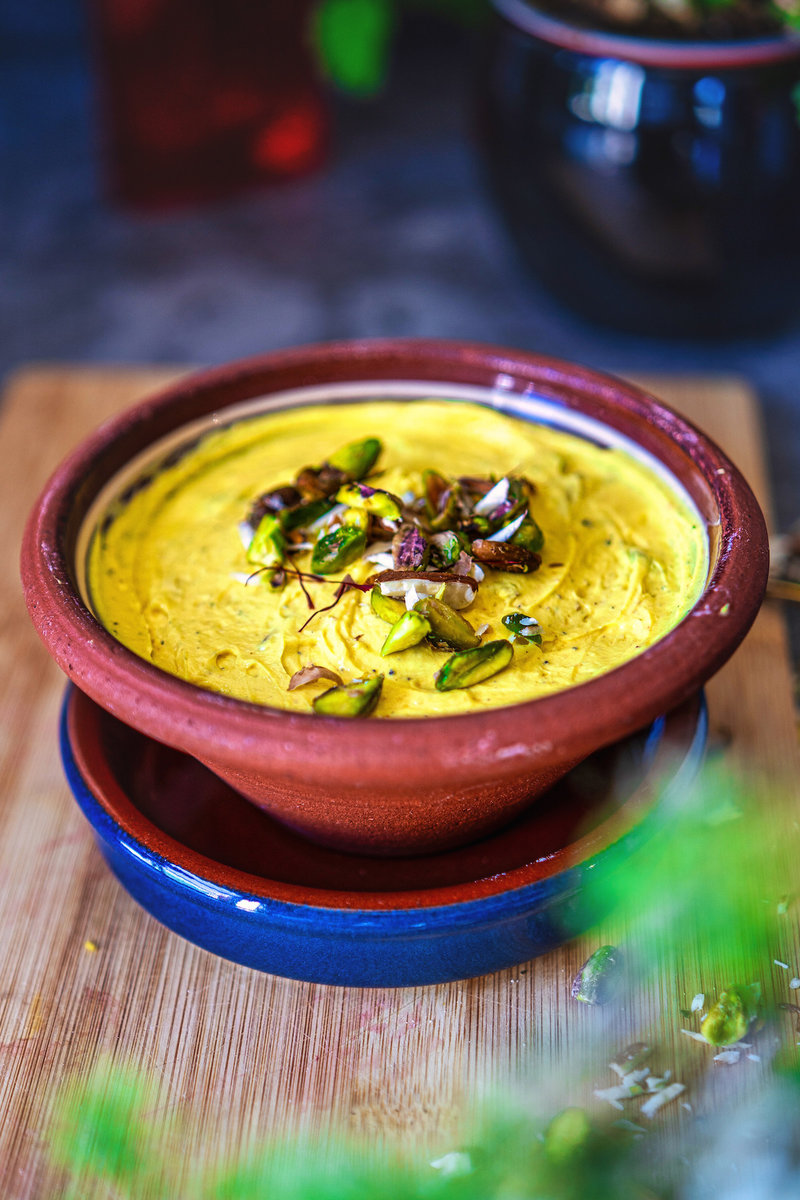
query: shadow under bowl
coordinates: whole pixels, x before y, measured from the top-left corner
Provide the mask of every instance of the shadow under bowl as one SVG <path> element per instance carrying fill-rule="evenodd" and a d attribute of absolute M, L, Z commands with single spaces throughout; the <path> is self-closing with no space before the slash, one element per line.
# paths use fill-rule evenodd
<path fill-rule="evenodd" d="M 703 433 L 657 400 L 624 381 L 543 356 L 470 343 L 387 340 L 303 347 L 192 374 L 101 427 L 66 460 L 49 481 L 28 522 L 23 548 L 22 575 L 31 618 L 52 655 L 74 683 L 106 710 L 143 734 L 194 757 L 272 816 L 316 841 L 348 851 L 379 855 L 431 853 L 472 841 L 511 820 L 584 757 L 641 729 L 697 692 L 735 649 L 758 611 L 766 585 L 768 554 L 765 524 L 749 487 L 731 462 Z M 384 397 L 409 401 L 429 395 L 468 399 L 526 420 L 552 425 L 600 444 L 619 446 L 648 463 L 695 508 L 708 534 L 710 570 L 705 590 L 687 616 L 665 637 L 615 670 L 553 695 L 499 709 L 433 718 L 351 721 L 258 706 L 202 689 L 164 672 L 123 647 L 95 620 L 79 584 L 86 543 L 100 499 L 141 460 L 152 463 L 216 421 L 294 406 Z"/>

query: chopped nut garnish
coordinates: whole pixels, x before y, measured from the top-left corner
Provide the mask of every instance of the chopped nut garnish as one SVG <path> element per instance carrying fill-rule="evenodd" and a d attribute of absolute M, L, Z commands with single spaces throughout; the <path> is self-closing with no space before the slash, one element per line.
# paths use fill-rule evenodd
<path fill-rule="evenodd" d="M 507 667 L 513 658 L 513 648 L 509 642 L 500 640 L 454 654 L 435 675 L 435 685 L 438 691 L 445 691 L 472 686 L 485 680 Z"/>
<path fill-rule="evenodd" d="M 437 597 L 425 597 L 414 604 L 415 611 L 422 614 L 430 624 L 432 634 L 438 642 L 443 642 L 449 649 L 460 650 L 467 650 L 478 646 L 480 639 L 471 625 L 456 611 Z"/>
<path fill-rule="evenodd" d="M 384 656 L 410 648 L 422 642 L 431 632 L 431 623 L 419 613 L 413 610 L 409 610 L 404 613 L 389 631 L 381 650 L 381 655 Z"/>
<path fill-rule="evenodd" d="M 384 678 L 383 674 L 364 680 L 357 680 L 351 683 L 333 688 L 323 693 L 313 701 L 313 707 L 316 712 L 325 715 L 343 717 L 365 717 L 371 714 L 378 702 Z"/>
<path fill-rule="evenodd" d="M 378 438 L 368 437 L 341 447 L 320 466 L 303 466 L 292 483 L 273 488 L 256 499 L 240 527 L 250 562 L 258 566 L 275 590 L 294 578 L 303 590 L 312 613 L 301 629 L 317 614 L 335 606 L 349 587 L 369 591 L 372 613 L 392 626 L 380 652 L 385 655 L 401 652 L 427 639 L 432 648 L 456 651 L 436 674 L 435 683 L 439 692 L 472 686 L 503 670 L 513 659 L 512 640 L 542 643 L 536 620 L 519 613 L 502 618 L 512 637 L 481 645 L 486 622 L 479 633 L 457 612 L 473 602 L 485 573 L 480 564 L 502 572 L 525 573 L 538 569 L 543 536 L 529 508 L 537 489 L 529 480 L 518 476 L 449 478 L 432 469 L 423 471 L 421 496 L 406 490 L 402 498 L 364 481 L 373 469 L 383 448 Z M 367 679 L 346 686 L 335 673 L 313 665 L 296 672 L 289 684 L 289 690 L 326 678 L 338 685 L 314 700 L 315 711 L 362 716 L 365 704 L 374 706 L 381 684 Z M 340 582 L 332 604 L 318 608 L 304 581 L 333 576 L 361 557 L 387 567 L 359 585 L 348 576 Z M 311 548 L 311 574 L 288 565 Z"/>
<path fill-rule="evenodd" d="M 291 691 L 310 683 L 323 679 L 333 682 L 338 685 L 342 685 L 343 681 L 337 673 L 327 668 L 313 664 L 300 669 L 294 673 L 289 682 L 287 690 Z"/>

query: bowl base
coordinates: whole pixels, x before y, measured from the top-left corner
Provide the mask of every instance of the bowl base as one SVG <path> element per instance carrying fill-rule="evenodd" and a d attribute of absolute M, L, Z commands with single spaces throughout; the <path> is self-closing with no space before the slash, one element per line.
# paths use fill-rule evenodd
<path fill-rule="evenodd" d="M 599 915 L 580 903 L 581 872 L 602 865 L 608 847 L 633 846 L 654 807 L 665 766 L 683 786 L 702 758 L 706 726 L 704 705 L 699 695 L 642 732 L 588 758 L 510 826 L 467 847 L 438 854 L 384 860 L 332 850 L 310 843 L 247 802 L 198 762 L 127 727 L 74 688 L 68 691 L 64 708 L 62 753 L 68 780 L 110 867 L 133 897 L 158 920 L 196 944 L 246 966 L 307 981 L 362 986 L 406 986 L 465 978 L 513 965 L 550 950 L 587 927 Z"/>

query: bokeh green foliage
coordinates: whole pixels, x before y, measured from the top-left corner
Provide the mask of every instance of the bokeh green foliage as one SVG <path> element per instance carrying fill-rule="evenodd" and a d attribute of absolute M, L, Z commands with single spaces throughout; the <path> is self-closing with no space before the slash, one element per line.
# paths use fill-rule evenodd
<path fill-rule="evenodd" d="M 175 1148 L 166 1152 L 160 1138 L 160 1117 L 152 1107 L 152 1092 L 142 1075 L 104 1063 L 83 1084 L 66 1089 L 59 1102 L 52 1147 L 54 1163 L 69 1170 L 71 1182 L 70 1200 L 87 1196 L 100 1184 L 117 1200 L 174 1200 L 177 1196 L 200 1200 L 611 1200 L 640 1200 L 669 1193 L 652 1191 L 652 1177 L 658 1168 L 629 1131 L 610 1124 L 594 1124 L 581 1109 L 568 1109 L 548 1121 L 518 1113 L 482 1126 L 473 1145 L 445 1157 L 438 1166 L 399 1160 L 366 1144 L 337 1147 L 333 1159 L 318 1145 L 268 1147 L 232 1167 L 205 1165 L 186 1176 L 177 1128 Z"/>
<path fill-rule="evenodd" d="M 601 872 L 588 872 L 584 895 L 590 907 L 624 920 L 630 958 L 641 971 L 670 971 L 686 960 L 687 951 L 725 983 L 746 984 L 769 973 L 774 959 L 786 956 L 790 931 L 794 857 L 785 832 L 792 820 L 776 820 L 777 805 L 791 803 L 790 795 L 768 794 L 759 781 L 712 763 L 693 780 L 665 785 L 662 797 L 642 826 L 639 844 L 632 853 L 626 843 L 618 845 Z M 794 836 L 800 850 L 800 834 Z"/>
<path fill-rule="evenodd" d="M 372 96 L 379 92 L 387 77 L 393 37 L 402 14 L 410 10 L 424 9 L 462 24 L 475 25 L 485 14 L 487 0 L 319 0 L 312 21 L 312 41 L 324 73 L 337 87 L 353 95 L 364 97 Z"/>

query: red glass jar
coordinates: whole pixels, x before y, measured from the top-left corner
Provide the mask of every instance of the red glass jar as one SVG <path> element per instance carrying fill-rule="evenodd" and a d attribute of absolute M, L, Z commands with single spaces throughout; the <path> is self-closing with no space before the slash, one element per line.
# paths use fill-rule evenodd
<path fill-rule="evenodd" d="M 251 185 L 286 178 L 315 168 L 324 156 L 328 126 L 324 100 L 307 37 L 313 0 L 128 0 L 93 0 L 92 11 L 98 56 L 106 171 L 110 193 L 118 202 L 138 207 L 163 207 L 196 203 L 229 196 Z"/>

